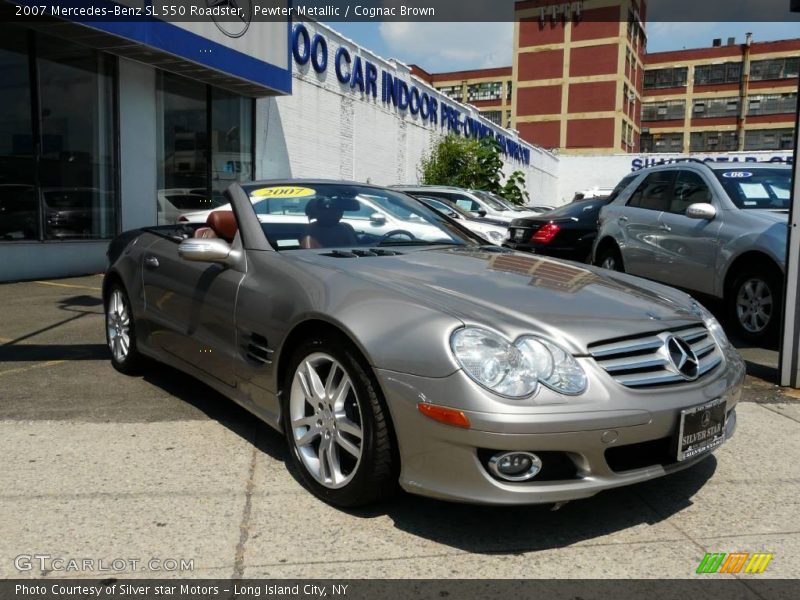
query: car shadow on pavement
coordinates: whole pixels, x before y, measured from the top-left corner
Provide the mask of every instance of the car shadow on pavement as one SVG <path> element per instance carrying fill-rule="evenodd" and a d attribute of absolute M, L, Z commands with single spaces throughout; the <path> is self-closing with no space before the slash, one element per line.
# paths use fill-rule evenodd
<path fill-rule="evenodd" d="M 370 518 L 387 515 L 397 528 L 411 534 L 472 553 L 511 554 L 557 548 L 629 530 L 636 532 L 622 535 L 621 539 L 632 542 L 636 540 L 651 541 L 657 536 L 647 529 L 692 505 L 692 496 L 708 481 L 716 469 L 716 460 L 713 456 L 687 470 L 649 482 L 603 492 L 591 498 L 572 502 L 555 511 L 551 510 L 553 505 L 507 506 L 498 507 L 457 504 L 403 494 L 385 504 L 351 513 L 355 516 Z M 671 539 L 682 539 L 678 531 L 670 531 Z"/>
<path fill-rule="evenodd" d="M 644 483 L 602 492 L 594 497 L 569 503 L 556 511 L 551 510 L 553 504 L 520 506 L 487 506 L 451 503 L 413 495 L 400 491 L 391 499 L 367 508 L 342 511 L 357 519 L 389 518 L 396 528 L 413 535 L 473 553 L 512 554 L 561 547 L 632 529 L 640 539 L 653 540 L 648 528 L 692 505 L 692 498 L 716 471 L 716 459 L 712 456 L 687 470 Z M 144 379 L 226 427 L 274 460 L 283 463 L 283 468 L 302 486 L 300 475 L 292 464 L 284 437 L 244 409 L 199 381 L 168 366 L 152 363 L 145 372 Z M 669 531 L 673 539 L 681 539 L 678 531 Z"/>

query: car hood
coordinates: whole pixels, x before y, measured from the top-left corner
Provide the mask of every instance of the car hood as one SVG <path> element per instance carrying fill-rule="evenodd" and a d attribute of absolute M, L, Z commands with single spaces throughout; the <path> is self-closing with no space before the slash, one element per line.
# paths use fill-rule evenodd
<path fill-rule="evenodd" d="M 741 212 L 745 215 L 755 217 L 769 224 L 780 223 L 788 223 L 788 209 L 782 210 L 778 209 L 774 210 L 764 209 L 742 209 Z"/>
<path fill-rule="evenodd" d="M 611 271 L 523 253 L 483 248 L 448 248 L 428 249 L 400 248 L 401 255 L 389 256 L 344 257 L 337 253 L 296 251 L 295 257 L 372 283 L 394 294 L 399 293 L 458 318 L 463 322 L 495 329 L 512 339 L 524 334 L 539 334 L 557 341 L 576 354 L 586 354 L 588 345 L 593 342 L 648 333 L 699 322 L 699 317 L 691 311 L 690 297 L 677 290 Z"/>

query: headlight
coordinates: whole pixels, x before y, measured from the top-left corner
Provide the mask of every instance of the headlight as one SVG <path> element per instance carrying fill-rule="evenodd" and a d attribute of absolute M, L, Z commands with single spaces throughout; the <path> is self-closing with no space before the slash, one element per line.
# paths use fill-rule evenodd
<path fill-rule="evenodd" d="M 451 339 L 451 346 L 457 362 L 471 378 L 484 387 L 501 395 L 516 398 L 528 397 L 534 393 L 539 382 L 556 391 L 572 395 L 582 393 L 586 387 L 586 377 L 581 367 L 570 354 L 551 342 L 532 336 L 521 337 L 514 345 L 493 332 L 474 327 L 469 327 L 455 331 Z"/>
<path fill-rule="evenodd" d="M 721 347 L 728 346 L 730 343 L 721 325 L 715 317 L 704 307 L 699 303 L 695 301 L 692 301 L 692 311 L 702 319 L 706 327 Z"/>
<path fill-rule="evenodd" d="M 489 238 L 491 240 L 498 243 L 504 241 L 505 237 L 503 234 L 497 231 L 492 230 L 487 232 L 487 235 Z"/>

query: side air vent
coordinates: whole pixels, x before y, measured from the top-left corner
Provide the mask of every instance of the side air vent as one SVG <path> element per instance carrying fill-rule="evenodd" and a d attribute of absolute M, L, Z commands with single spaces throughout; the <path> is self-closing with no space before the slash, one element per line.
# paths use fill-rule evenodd
<path fill-rule="evenodd" d="M 254 363 L 261 365 L 272 364 L 271 356 L 274 351 L 268 346 L 267 339 L 263 336 L 255 333 L 251 333 L 245 348 L 247 358 Z"/>

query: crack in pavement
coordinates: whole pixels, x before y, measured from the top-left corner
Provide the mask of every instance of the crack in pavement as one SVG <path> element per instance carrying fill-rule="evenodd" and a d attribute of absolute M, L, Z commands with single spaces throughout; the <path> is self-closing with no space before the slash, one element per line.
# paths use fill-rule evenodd
<path fill-rule="evenodd" d="M 256 424 L 252 442 L 253 448 L 248 473 L 248 477 L 245 488 L 245 502 L 239 527 L 240 531 L 240 538 L 236 547 L 234 559 L 233 579 L 242 579 L 244 574 L 244 557 L 246 546 L 250 533 L 252 505 L 252 498 L 255 486 L 255 473 L 260 452 L 258 444 L 260 425 Z"/>

